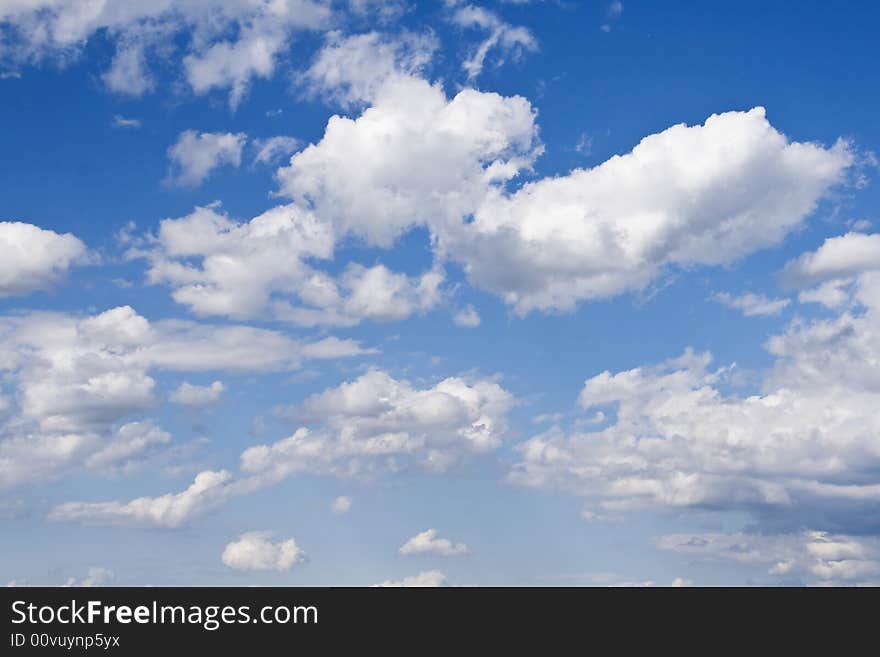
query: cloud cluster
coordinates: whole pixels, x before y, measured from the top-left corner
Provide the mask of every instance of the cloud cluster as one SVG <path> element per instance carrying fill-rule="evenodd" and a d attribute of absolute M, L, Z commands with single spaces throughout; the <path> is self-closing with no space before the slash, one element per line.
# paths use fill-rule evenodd
<path fill-rule="evenodd" d="M 112 502 L 85 503 L 81 502 L 65 503 L 54 508 L 49 516 L 50 520 L 72 522 L 93 526 L 115 526 L 177 528 L 185 524 L 192 518 L 218 507 L 231 497 L 254 489 L 253 482 L 233 480 L 231 473 L 224 471 L 204 471 L 199 473 L 189 487 L 178 493 L 170 493 L 155 497 L 140 497 L 126 503 Z"/>
<path fill-rule="evenodd" d="M 228 90 L 230 106 L 236 107 L 247 92 L 253 79 L 271 77 L 296 31 L 321 29 L 328 25 L 332 15 L 328 3 L 306 0 L 277 0 L 270 2 L 251 0 L 186 0 L 179 2 L 164 0 L 111 0 L 95 3 L 83 3 L 78 0 L 35 0 L 30 2 L 5 3 L 0 9 L 0 26 L 6 38 L 0 48 L 0 62 L 9 68 L 50 59 L 63 62 L 75 56 L 92 37 L 101 32 L 115 45 L 115 55 L 103 78 L 109 90 L 138 97 L 154 88 L 154 60 L 181 61 L 183 75 L 190 89 L 198 95 L 215 89 Z"/>
<path fill-rule="evenodd" d="M 853 536 L 833 534 L 821 531 L 805 531 L 789 534 L 764 535 L 755 533 L 716 534 L 676 534 L 664 536 L 657 540 L 657 546 L 661 549 L 696 557 L 763 566 L 768 574 L 786 582 L 803 581 L 807 583 L 825 585 L 849 585 L 864 584 L 875 585 L 880 577 L 880 539 L 874 536 Z"/>
<path fill-rule="evenodd" d="M 0 298 L 27 294 L 37 290 L 45 290 L 52 286 L 72 265 L 83 262 L 87 259 L 87 249 L 79 239 L 70 234 L 59 234 L 30 224 L 19 222 L 0 222 Z"/>
<path fill-rule="evenodd" d="M 129 255 L 146 257 L 149 261 L 148 278 L 151 283 L 171 285 L 173 299 L 202 315 L 222 315 L 240 319 L 271 317 L 303 326 L 353 326 L 364 320 L 389 321 L 428 311 L 441 300 L 444 272 L 434 268 L 417 277 L 393 272 L 380 263 L 369 267 L 352 262 L 338 275 L 332 276 L 315 267 L 315 262 L 332 259 L 336 238 L 331 224 L 319 220 L 315 214 L 294 204 L 275 207 L 244 223 L 234 221 L 214 207 L 198 208 L 183 218 L 162 220 L 157 235 L 146 248 L 132 250 Z"/>
<path fill-rule="evenodd" d="M 365 353 L 356 342 L 328 338 L 306 344 L 275 331 L 235 325 L 218 326 L 178 320 L 149 321 L 129 307 L 117 307 L 93 316 L 73 316 L 59 313 L 37 312 L 0 317 L 0 368 L 15 391 L 11 412 L 0 419 L 0 488 L 54 476 L 67 468 L 82 464 L 99 471 L 116 471 L 130 467 L 132 463 L 171 440 L 168 435 L 147 421 L 122 423 L 129 417 L 149 411 L 158 404 L 154 371 L 177 372 L 259 372 L 297 369 L 304 360 L 342 357 Z M 192 403 L 194 390 L 182 390 Z"/>
<path fill-rule="evenodd" d="M 106 586 L 115 579 L 115 574 L 111 571 L 105 568 L 99 567 L 90 567 L 87 574 L 84 578 L 69 577 L 63 586 L 66 587 L 93 587 Z"/>
<path fill-rule="evenodd" d="M 481 325 L 481 317 L 475 308 L 469 304 L 464 308 L 455 313 L 453 317 L 453 320 L 456 325 L 466 328 L 475 328 Z"/>
<path fill-rule="evenodd" d="M 801 289 L 797 299 L 804 303 L 818 303 L 833 309 L 853 303 L 862 287 L 859 282 L 870 280 L 871 272 L 880 271 L 880 234 L 850 232 L 843 235 L 829 238 L 815 251 L 805 253 L 787 264 L 782 273 L 782 281 L 792 288 Z"/>
<path fill-rule="evenodd" d="M 515 185 L 542 152 L 534 107 L 525 99 L 466 88 L 449 98 L 443 87 L 419 76 L 432 51 L 432 38 L 407 34 L 395 40 L 373 33 L 344 37 L 334 32 L 299 81 L 306 89 L 359 109 L 357 116 L 331 116 L 320 139 L 295 153 L 276 173 L 280 194 L 293 200 L 245 223 L 234 222 L 214 208 L 200 208 L 187 217 L 163 220 L 150 271 L 151 280 L 171 285 L 175 299 L 200 313 L 247 317 L 265 313 L 302 325 L 353 325 L 364 319 L 401 319 L 437 305 L 444 261 L 462 265 L 471 284 L 497 294 L 520 315 L 535 311 L 571 311 L 581 302 L 643 290 L 669 271 L 730 264 L 779 241 L 802 224 L 834 187 L 844 182 L 856 158 L 852 146 L 843 140 L 832 146 L 790 140 L 768 122 L 763 108 L 712 115 L 701 125 L 677 125 L 644 138 L 632 151 L 589 168 Z M 371 246 L 391 248 L 399 237 L 419 226 L 429 231 L 436 265 L 420 278 L 395 274 L 382 267 L 353 265 L 334 278 L 314 268 L 311 261 L 332 259 L 335 245 L 353 235 Z M 751 314 L 774 312 L 784 302 L 754 298 L 728 300 Z M 458 324 L 475 326 L 477 314 L 459 314 Z M 181 244 L 187 232 L 202 238 Z"/>
<path fill-rule="evenodd" d="M 519 483 L 541 487 L 560 487 L 603 500 L 604 508 L 619 509 L 650 505 L 751 510 L 767 527 L 806 526 L 843 531 L 879 529 L 870 523 L 866 509 L 880 498 L 880 444 L 877 440 L 880 421 L 880 280 L 873 271 L 859 277 L 856 299 L 861 306 L 829 319 L 794 320 L 784 333 L 771 337 L 765 346 L 777 360 L 764 378 L 761 393 L 743 397 L 728 393 L 732 367 L 710 369 L 710 355 L 686 352 L 682 357 L 654 366 L 613 373 L 607 371 L 586 380 L 579 402 L 585 411 L 603 409 L 613 420 L 592 431 L 566 433 L 558 428 L 524 442 L 520 450 L 522 459 L 510 476 Z"/>
<path fill-rule="evenodd" d="M 302 473 L 348 477 L 365 477 L 382 472 L 394 472 L 411 463 L 436 471 L 443 471 L 468 454 L 482 454 L 499 446 L 506 429 L 506 413 L 514 399 L 494 381 L 448 378 L 429 388 L 417 389 L 382 372 L 373 370 L 358 379 L 309 397 L 300 407 L 286 411 L 292 417 L 315 426 L 298 428 L 290 437 L 268 445 L 251 446 L 241 454 L 240 473 L 237 477 L 226 471 L 202 471 L 185 491 L 154 497 L 142 497 L 129 502 L 67 503 L 54 508 L 51 519 L 91 525 L 116 525 L 172 528 L 182 526 L 193 518 L 222 505 L 228 499 L 274 485 L 288 477 Z"/>
<path fill-rule="evenodd" d="M 295 154 L 277 173 L 281 192 L 332 225 L 337 235 L 354 234 L 373 246 L 390 247 L 399 236 L 419 225 L 429 229 L 436 257 L 461 263 L 472 284 L 500 295 L 518 313 L 574 309 L 580 301 L 605 298 L 646 288 L 667 270 L 731 264 L 758 250 L 778 243 L 816 210 L 818 203 L 845 179 L 856 158 L 850 144 L 841 140 L 832 146 L 790 140 L 770 124 L 763 108 L 712 115 L 701 125 L 677 125 L 644 138 L 633 150 L 595 166 L 514 186 L 512 181 L 531 168 L 541 150 L 534 107 L 525 99 L 465 89 L 449 99 L 441 86 L 429 83 L 398 62 L 396 51 L 373 36 L 346 39 L 329 45 L 307 77 L 313 85 L 370 103 L 357 117 L 332 116 L 321 139 Z M 372 77 L 339 64 L 355 57 L 368 62 L 371 56 L 383 64 Z"/>
<path fill-rule="evenodd" d="M 222 554 L 222 562 L 229 567 L 238 570 L 261 571 L 284 571 L 288 570 L 305 559 L 305 554 L 292 538 L 276 542 L 271 541 L 272 532 L 258 531 L 243 534 L 235 541 L 229 543 L 225 548 Z"/>
<path fill-rule="evenodd" d="M 276 164 L 282 159 L 297 150 L 300 146 L 299 140 L 293 137 L 282 135 L 261 139 L 257 139 L 253 142 L 257 152 L 254 158 L 254 164 L 260 164 L 271 165 Z"/>
<path fill-rule="evenodd" d="M 475 210 L 472 221 L 461 223 L 439 239 L 451 257 L 463 263 L 472 283 L 501 295 L 519 314 L 535 310 L 570 310 L 581 300 L 604 298 L 646 287 L 669 267 L 730 264 L 757 250 L 778 243 L 816 208 L 817 202 L 842 179 L 853 158 L 850 146 L 843 141 L 828 149 L 818 144 L 791 142 L 769 124 L 762 107 L 746 112 L 730 112 L 709 117 L 702 126 L 678 125 L 644 139 L 628 154 L 613 157 L 598 166 L 527 184 L 511 195 L 494 189 Z"/>

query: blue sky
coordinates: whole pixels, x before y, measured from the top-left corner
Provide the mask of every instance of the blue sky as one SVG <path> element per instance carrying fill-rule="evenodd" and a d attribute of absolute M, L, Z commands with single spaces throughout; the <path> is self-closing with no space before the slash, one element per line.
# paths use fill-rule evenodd
<path fill-rule="evenodd" d="M 89 8 L 67 2 L 0 3 L 0 545 L 0 581 L 31 584 L 306 585 L 856 584 L 880 582 L 880 367 L 880 235 L 876 235 L 876 8 L 870 3 L 761 3 L 259 1 L 115 2 Z"/>

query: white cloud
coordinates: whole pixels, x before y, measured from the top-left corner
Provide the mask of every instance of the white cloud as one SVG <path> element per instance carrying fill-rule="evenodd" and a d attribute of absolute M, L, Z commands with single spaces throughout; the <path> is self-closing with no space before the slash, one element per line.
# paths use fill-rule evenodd
<path fill-rule="evenodd" d="M 589 509 L 582 510 L 580 515 L 582 519 L 588 522 L 611 522 L 619 520 L 618 517 L 596 512 Z"/>
<path fill-rule="evenodd" d="M 578 138 L 574 148 L 576 152 L 586 156 L 590 155 L 592 153 L 593 143 L 593 138 L 587 132 L 582 132 Z"/>
<path fill-rule="evenodd" d="M 538 151 L 534 112 L 527 99 L 465 89 L 449 100 L 440 86 L 403 74 L 386 79 L 375 90 L 371 105 L 356 120 L 334 115 L 328 122 L 323 138 L 293 156 L 289 166 L 277 170 L 282 193 L 313 209 L 322 220 L 332 222 L 338 235 L 353 233 L 373 244 L 388 248 L 400 234 L 419 224 L 434 226 L 447 222 L 458 223 L 475 208 L 490 188 L 509 180 L 529 165 Z"/>
<path fill-rule="evenodd" d="M 273 289 L 288 290 L 310 277 L 311 269 L 303 262 L 308 258 L 330 258 L 335 240 L 331 230 L 309 213 L 291 205 L 276 207 L 245 223 L 236 223 L 213 208 L 198 208 L 189 215 L 178 219 L 166 219 L 161 222 L 156 242 L 159 248 L 147 254 L 151 260 L 148 276 L 151 283 L 170 283 L 175 289 L 173 294 L 175 301 L 188 305 L 199 314 L 218 314 L 239 317 L 254 317 L 264 312 Z M 201 258 L 201 266 L 189 264 L 195 258 Z"/>
<path fill-rule="evenodd" d="M 135 118 L 130 118 L 119 115 L 114 115 L 112 123 L 113 127 L 128 129 L 139 129 L 142 125 L 142 120 Z"/>
<path fill-rule="evenodd" d="M 841 182 L 855 158 L 849 145 L 841 141 L 829 149 L 814 143 L 792 142 L 770 125 L 763 109 L 713 115 L 701 126 L 678 125 L 644 139 L 633 151 L 591 168 L 533 182 L 510 194 L 499 185 L 530 165 L 538 151 L 534 113 L 527 101 L 466 89 L 449 101 L 441 89 L 394 67 L 363 93 L 373 103 L 356 119 L 332 117 L 321 140 L 294 155 L 289 166 L 278 169 L 281 191 L 333 224 L 337 235 L 353 233 L 376 245 L 389 247 L 398 235 L 419 224 L 431 229 L 438 256 L 462 262 L 472 283 L 501 295 L 520 315 L 536 310 L 572 310 L 582 300 L 605 298 L 646 287 L 670 268 L 730 264 L 755 251 L 777 243 L 800 225 L 833 186 Z"/>
<path fill-rule="evenodd" d="M 225 165 L 236 167 L 240 166 L 242 150 L 248 138 L 244 133 L 197 133 L 191 129 L 180 133 L 176 143 L 168 149 L 170 168 L 166 181 L 170 184 L 182 186 L 198 186 L 212 174 L 219 167 Z"/>
<path fill-rule="evenodd" d="M 314 273 L 303 286 L 299 294 L 301 300 L 310 305 L 295 307 L 283 301 L 274 306 L 275 317 L 303 326 L 353 326 L 364 320 L 387 322 L 405 319 L 414 314 L 422 314 L 434 308 L 442 298 L 441 286 L 445 274 L 439 270 L 430 270 L 418 277 L 412 277 L 391 271 L 383 265 L 376 265 L 369 268 L 353 263 L 348 265 L 336 281 L 324 274 Z"/>
<path fill-rule="evenodd" d="M 430 554 L 447 557 L 465 555 L 469 553 L 469 549 L 467 545 L 463 543 L 455 543 L 445 538 L 439 538 L 438 533 L 436 529 L 429 529 L 425 531 L 417 534 L 409 539 L 400 547 L 399 552 L 402 555 L 409 555 Z"/>
<path fill-rule="evenodd" d="M 405 32 L 394 38 L 375 32 L 348 36 L 344 36 L 339 32 L 329 32 L 324 46 L 318 53 L 309 67 L 298 78 L 299 84 L 311 95 L 324 97 L 348 107 L 358 103 L 374 101 L 382 87 L 394 80 L 401 80 L 417 75 L 426 68 L 439 45 L 437 39 L 431 34 L 417 34 Z"/>
<path fill-rule="evenodd" d="M 310 262 L 332 258 L 335 240 L 332 227 L 295 204 L 274 207 L 246 223 L 237 223 L 213 207 L 199 208 L 184 218 L 163 220 L 151 248 L 133 251 L 131 255 L 147 257 L 150 262 L 148 277 L 151 283 L 165 283 L 172 286 L 174 299 L 201 315 L 224 315 L 237 318 L 271 317 L 304 326 L 353 326 L 364 320 L 390 321 L 429 311 L 441 301 L 444 272 L 434 268 L 415 278 L 394 272 L 381 265 L 366 267 L 352 262 L 337 276 L 333 277 L 315 268 Z"/>
<path fill-rule="evenodd" d="M 429 388 L 416 389 L 406 380 L 397 380 L 380 370 L 372 370 L 355 380 L 310 396 L 300 406 L 281 410 L 282 415 L 305 424 L 318 424 L 316 429 L 299 428 L 291 437 L 273 444 L 249 448 L 242 455 L 242 467 L 245 472 L 286 474 L 302 471 L 331 473 L 343 476 L 364 475 L 377 469 L 401 469 L 409 459 L 429 469 L 443 471 L 466 455 L 485 453 L 499 446 L 507 428 L 505 415 L 514 402 L 512 396 L 494 381 L 484 379 L 471 381 L 456 377 L 448 378 Z"/>
<path fill-rule="evenodd" d="M 757 316 L 774 315 L 779 313 L 791 303 L 790 299 L 771 299 L 762 294 L 747 293 L 742 295 L 735 296 L 725 292 L 720 292 L 710 297 L 715 301 L 730 308 L 741 311 L 746 317 Z"/>
<path fill-rule="evenodd" d="M 614 0 L 609 3 L 606 9 L 606 22 L 601 25 L 601 31 L 610 33 L 622 15 L 624 7 L 622 0 Z"/>
<path fill-rule="evenodd" d="M 183 59 L 188 81 L 196 93 L 204 93 L 215 88 L 230 88 L 230 107 L 236 108 L 246 93 L 253 78 L 270 78 L 274 72 L 278 57 L 287 47 L 293 26 L 315 28 L 325 25 L 328 14 L 327 8 L 320 4 L 298 0 L 282 2 L 261 3 L 261 10 L 255 13 L 241 26 L 236 41 L 218 41 L 201 52 L 190 54 Z"/>
<path fill-rule="evenodd" d="M 790 581 L 795 578 L 807 578 L 808 583 L 827 585 L 848 585 L 877 582 L 880 577 L 880 539 L 872 536 L 850 536 L 818 531 L 805 531 L 797 533 L 769 535 L 750 533 L 722 534 L 718 533 L 696 534 L 676 534 L 664 536 L 657 540 L 657 545 L 662 549 L 695 557 L 763 566 L 768 575 Z"/>
<path fill-rule="evenodd" d="M 800 226 L 837 184 L 844 182 L 855 157 L 851 146 L 842 140 L 829 148 L 813 143 L 791 141 L 770 124 L 763 108 L 712 115 L 700 126 L 677 125 L 643 139 L 631 152 L 611 158 L 598 166 L 538 180 L 511 192 L 503 185 L 531 166 L 540 151 L 533 107 L 524 99 L 465 89 L 450 100 L 440 88 L 400 70 L 369 87 L 370 104 L 357 118 L 331 117 L 322 139 L 295 154 L 277 173 L 281 192 L 332 224 L 336 235 L 355 234 L 375 246 L 390 247 L 397 237 L 418 225 L 429 228 L 436 257 L 461 262 L 472 284 L 500 295 L 519 315 L 534 311 L 573 310 L 580 301 L 605 298 L 644 289 L 669 270 L 730 264 L 780 241 Z"/>
<path fill-rule="evenodd" d="M 463 309 L 459 311 L 453 316 L 453 320 L 456 325 L 467 328 L 476 328 L 481 324 L 481 320 L 480 316 L 476 310 L 472 305 L 468 305 Z"/>
<path fill-rule="evenodd" d="M 652 588 L 658 585 L 656 581 L 652 580 L 642 580 L 612 572 L 590 572 L 586 573 L 582 573 L 567 577 L 566 579 L 572 579 L 580 585 L 595 586 L 610 588 Z"/>
<path fill-rule="evenodd" d="M 0 419 L 0 488 L 51 478 L 79 464 L 103 472 L 124 471 L 168 441 L 170 437 L 147 421 L 119 425 L 132 415 L 149 411 L 158 404 L 152 371 L 201 372 L 224 370 L 238 372 L 280 371 L 298 369 L 304 360 L 342 357 L 364 353 L 354 341 L 329 338 L 305 344 L 276 331 L 231 325 L 218 326 L 178 320 L 149 321 L 129 307 L 118 307 L 93 316 L 78 317 L 57 313 L 35 312 L 0 318 L 0 368 L 16 391 L 9 414 Z"/>
<path fill-rule="evenodd" d="M 498 447 L 506 428 L 505 414 L 512 403 L 512 396 L 494 382 L 482 379 L 470 383 L 460 378 L 445 379 L 430 389 L 417 390 L 405 381 L 397 381 L 383 372 L 371 371 L 354 381 L 309 397 L 298 409 L 287 409 L 287 414 L 316 425 L 313 429 L 301 427 L 291 436 L 273 444 L 250 447 L 241 454 L 241 474 L 237 477 L 226 471 L 203 471 L 197 475 L 193 484 L 185 490 L 156 497 L 142 497 L 129 502 L 67 503 L 54 508 L 51 519 L 90 525 L 113 525 L 174 528 L 218 507 L 231 498 L 265 488 L 296 474 L 330 474 L 342 477 L 363 477 L 382 472 L 396 472 L 412 462 L 433 471 L 443 471 L 468 454 L 481 454 Z"/>
<path fill-rule="evenodd" d="M 108 443 L 88 456 L 85 461 L 86 466 L 94 470 L 112 473 L 124 473 L 137 467 L 140 461 L 155 448 L 166 445 L 171 442 L 172 438 L 170 434 L 162 430 L 149 421 L 125 423 L 116 431 Z"/>
<path fill-rule="evenodd" d="M 432 570 L 421 572 L 417 575 L 405 577 L 400 580 L 387 580 L 374 586 L 379 587 L 442 587 L 449 586 L 446 577 L 441 571 Z"/>
<path fill-rule="evenodd" d="M 802 303 L 817 303 L 832 309 L 837 309 L 849 303 L 852 297 L 853 283 L 853 279 L 836 279 L 822 283 L 816 287 L 798 292 L 798 301 Z"/>
<path fill-rule="evenodd" d="M 72 265 L 85 262 L 88 256 L 86 246 L 72 234 L 59 234 L 30 224 L 19 222 L 0 222 L 0 298 L 28 294 L 34 291 L 48 289 L 62 277 Z"/>
<path fill-rule="evenodd" d="M 296 138 L 288 136 L 276 136 L 265 139 L 255 139 L 254 144 L 257 150 L 254 160 L 254 164 L 262 164 L 273 165 L 299 148 L 300 142 Z"/>
<path fill-rule="evenodd" d="M 88 471 L 108 476 L 124 475 L 139 469 L 146 460 L 162 452 L 172 437 L 149 421 L 129 422 L 117 428 L 103 427 L 65 431 L 31 429 L 20 417 L 1 427 L 0 452 L 0 489 L 36 482 L 54 477 L 68 469 L 78 466 L 85 467 Z"/>
<path fill-rule="evenodd" d="M 817 250 L 803 254 L 798 258 L 787 263 L 782 272 L 782 281 L 792 288 L 801 288 L 797 299 L 803 303 L 818 303 L 832 309 L 838 309 L 855 304 L 866 303 L 860 296 L 866 292 L 865 286 L 874 278 L 873 272 L 880 271 L 880 235 L 850 232 L 840 236 L 827 238 Z"/>
<path fill-rule="evenodd" d="M 614 374 L 606 371 L 587 380 L 579 398 L 585 412 L 600 406 L 615 418 L 608 426 L 592 431 L 567 433 L 557 428 L 527 441 L 519 448 L 522 459 L 510 476 L 524 485 L 567 489 L 602 501 L 604 509 L 623 509 L 650 505 L 750 510 L 758 520 L 784 525 L 831 526 L 860 526 L 863 507 L 880 499 L 880 449 L 875 438 L 880 421 L 880 293 L 880 279 L 874 272 L 861 275 L 856 290 L 861 309 L 848 311 L 832 319 L 794 320 L 783 334 L 771 337 L 765 346 L 777 360 L 762 382 L 762 392 L 744 397 L 726 393 L 732 368 L 709 369 L 710 355 L 690 353 L 655 367 L 642 367 Z"/>
<path fill-rule="evenodd" d="M 331 509 L 334 514 L 341 515 L 348 513 L 352 506 L 352 498 L 347 496 L 339 496 L 332 501 Z"/>
<path fill-rule="evenodd" d="M 217 403 L 220 399 L 225 391 L 225 387 L 221 381 L 215 381 L 208 386 L 200 386 L 191 384 L 187 382 L 182 382 L 178 388 L 170 396 L 170 400 L 176 403 L 189 406 L 206 406 Z"/>
<path fill-rule="evenodd" d="M 230 90 L 230 106 L 237 107 L 254 78 L 268 78 L 274 74 L 280 58 L 296 31 L 319 29 L 327 25 L 332 12 L 325 3 L 308 0 L 274 0 L 268 3 L 249 0 L 187 0 L 172 3 L 167 0 L 110 0 L 94 3 L 84 3 L 78 0 L 33 0 L 26 2 L 5 3 L 0 9 L 0 24 L 5 24 L 7 40 L 0 47 L 0 61 L 11 65 L 54 59 L 63 63 L 73 58 L 94 35 L 101 33 L 115 45 L 116 53 L 109 69 L 102 77 L 112 91 L 138 96 L 152 89 L 155 84 L 148 55 L 162 62 L 182 62 L 186 79 L 193 91 L 200 95 L 214 89 Z"/>
<path fill-rule="evenodd" d="M 118 41 L 116 51 L 110 67 L 102 76 L 105 85 L 110 91 L 120 94 L 135 97 L 139 97 L 153 90 L 156 82 L 147 65 L 147 43 L 139 38 Z"/>
<path fill-rule="evenodd" d="M 70 576 L 63 586 L 66 587 L 95 587 L 106 586 L 115 579 L 114 573 L 106 568 L 98 567 L 90 567 L 86 576 L 80 579 Z"/>
<path fill-rule="evenodd" d="M 783 277 L 789 285 L 801 287 L 827 281 L 851 278 L 863 272 L 880 269 L 880 234 L 870 234 L 851 232 L 840 236 L 826 239 L 816 251 L 805 253 L 795 260 L 787 264 L 783 272 Z"/>
<path fill-rule="evenodd" d="M 748 111 L 713 115 L 701 126 L 678 125 L 642 140 L 630 153 L 614 157 L 597 166 L 527 184 L 511 195 L 494 189 L 477 208 L 472 221 L 438 231 L 440 244 L 452 258 L 463 262 L 472 283 L 500 294 L 520 315 L 535 310 L 572 310 L 580 300 L 604 298 L 645 287 L 670 267 L 730 264 L 753 252 L 776 243 L 801 224 L 831 187 L 840 181 L 854 158 L 847 143 L 839 142 L 829 150 L 817 144 L 791 142 L 769 124 L 761 107 Z"/>
<path fill-rule="evenodd" d="M 286 34 L 282 31 L 269 30 L 265 32 L 259 31 L 246 33 L 238 41 L 216 43 L 203 53 L 196 55 L 189 55 L 183 60 L 188 80 L 196 94 L 203 94 L 214 88 L 231 87 L 230 105 L 234 110 L 243 98 L 253 77 L 270 78 L 274 71 L 276 55 L 285 47 Z"/>
<path fill-rule="evenodd" d="M 251 482 L 233 480 L 228 471 L 203 471 L 198 474 L 191 485 L 182 492 L 166 494 L 155 498 L 141 497 L 127 503 L 113 502 L 86 503 L 76 502 L 62 504 L 53 509 L 49 516 L 50 520 L 80 523 L 84 525 L 100 526 L 104 525 L 113 526 L 174 528 L 182 526 L 194 517 L 216 508 L 232 496 L 253 490 Z"/>
<path fill-rule="evenodd" d="M 463 67 L 471 81 L 477 78 L 483 70 L 487 56 L 493 50 L 499 50 L 497 65 L 502 65 L 506 56 L 516 61 L 526 53 L 538 51 L 538 42 L 534 35 L 526 27 L 510 25 L 499 18 L 497 14 L 475 5 L 455 6 L 450 19 L 452 23 L 462 28 L 477 29 L 487 33 L 486 37 L 463 63 Z"/>
<path fill-rule="evenodd" d="M 222 562 L 229 567 L 238 570 L 261 571 L 271 570 L 278 571 L 286 571 L 304 560 L 305 555 L 293 538 L 276 542 L 271 542 L 272 532 L 261 531 L 244 533 L 237 540 L 228 544 L 225 548 L 222 555 Z"/>

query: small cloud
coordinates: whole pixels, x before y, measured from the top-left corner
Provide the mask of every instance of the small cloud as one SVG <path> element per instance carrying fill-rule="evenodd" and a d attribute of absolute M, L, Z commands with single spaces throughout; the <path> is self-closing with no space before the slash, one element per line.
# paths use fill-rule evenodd
<path fill-rule="evenodd" d="M 229 567 L 238 570 L 245 570 L 264 571 L 268 570 L 285 571 L 305 560 L 305 553 L 300 549 L 293 538 L 282 541 L 274 542 L 270 540 L 273 532 L 261 531 L 244 533 L 238 540 L 230 543 L 225 548 L 221 558 L 223 563 Z"/>
<path fill-rule="evenodd" d="M 468 546 L 463 543 L 456 543 L 444 538 L 438 538 L 438 533 L 436 529 L 429 529 L 410 538 L 399 550 L 400 555 L 432 554 L 440 556 L 460 556 L 470 553 Z"/>
<path fill-rule="evenodd" d="M 762 316 L 778 314 L 791 303 L 790 299 L 771 299 L 761 294 L 748 293 L 738 296 L 734 296 L 724 292 L 712 295 L 711 299 L 730 308 L 741 311 L 746 317 L 755 316 Z"/>
<path fill-rule="evenodd" d="M 128 42 L 117 48 L 109 69 L 101 76 L 108 90 L 115 93 L 136 98 L 142 96 L 146 93 L 152 91 L 155 85 L 155 81 L 148 68 L 147 61 L 147 49 L 143 43 L 136 40 Z"/>
<path fill-rule="evenodd" d="M 468 328 L 475 328 L 481 325 L 481 321 L 480 316 L 474 307 L 469 304 L 468 306 L 455 314 L 453 318 L 454 323 L 458 326 Z"/>
<path fill-rule="evenodd" d="M 600 411 L 596 411 L 594 414 L 584 421 L 588 424 L 600 424 L 606 420 L 606 416 L 604 412 Z"/>
<path fill-rule="evenodd" d="M 838 309 L 850 302 L 853 294 L 853 288 L 855 284 L 852 279 L 832 279 L 810 289 L 802 291 L 798 294 L 798 301 L 801 303 L 817 303 L 831 309 Z"/>
<path fill-rule="evenodd" d="M 611 31 L 619 20 L 622 14 L 624 8 L 622 0 L 613 0 L 608 6 L 606 10 L 606 22 L 601 25 L 601 30 L 607 33 Z"/>
<path fill-rule="evenodd" d="M 116 128 L 127 129 L 138 129 L 142 127 L 142 123 L 141 119 L 124 117 L 120 115 L 114 115 L 112 122 L 112 126 Z"/>
<path fill-rule="evenodd" d="M 581 518 L 587 522 L 596 523 L 612 523 L 620 521 L 620 517 L 597 512 L 589 509 L 585 509 L 581 511 Z"/>
<path fill-rule="evenodd" d="M 405 577 L 400 580 L 387 580 L 373 586 L 380 587 L 443 587 L 448 586 L 446 577 L 442 572 L 435 570 L 424 571 L 414 576 Z"/>
<path fill-rule="evenodd" d="M 583 131 L 579 137 L 575 146 L 575 151 L 586 156 L 592 153 L 593 138 L 587 133 Z"/>
<path fill-rule="evenodd" d="M 254 142 L 257 152 L 253 160 L 254 164 L 264 164 L 271 165 L 276 164 L 295 151 L 299 149 L 300 145 L 300 141 L 295 138 L 287 136 L 275 136 L 265 139 L 256 139 Z"/>
<path fill-rule="evenodd" d="M 337 515 L 341 515 L 349 512 L 352 506 L 352 498 L 347 496 L 339 496 L 332 501 L 331 508 L 332 512 Z"/>
<path fill-rule="evenodd" d="M 242 149 L 247 141 L 247 135 L 243 133 L 198 133 L 192 129 L 180 133 L 176 143 L 168 149 L 170 167 L 165 182 L 172 185 L 194 187 L 199 185 L 221 166 L 225 165 L 235 167 L 240 166 Z"/>
<path fill-rule="evenodd" d="M 215 381 L 209 386 L 197 386 L 184 381 L 170 396 L 170 401 L 183 405 L 197 407 L 207 406 L 218 402 L 225 390 L 224 384 L 220 381 Z"/>
<path fill-rule="evenodd" d="M 267 429 L 265 418 L 260 414 L 253 419 L 249 433 L 252 437 L 256 437 L 264 435 L 266 433 Z"/>
<path fill-rule="evenodd" d="M 69 577 L 63 587 L 92 587 L 105 586 L 116 577 L 114 573 L 106 568 L 96 567 L 89 568 L 88 575 L 80 579 Z"/>
<path fill-rule="evenodd" d="M 545 414 L 540 414 L 532 418 L 532 423 L 537 424 L 545 424 L 550 423 L 555 424 L 559 422 L 563 419 L 564 415 L 561 413 L 543 413 Z"/>
<path fill-rule="evenodd" d="M 859 232 L 866 232 L 872 229 L 873 225 L 871 221 L 867 219 L 859 219 L 857 220 L 852 220 L 847 223 L 847 225 L 851 230 Z"/>

